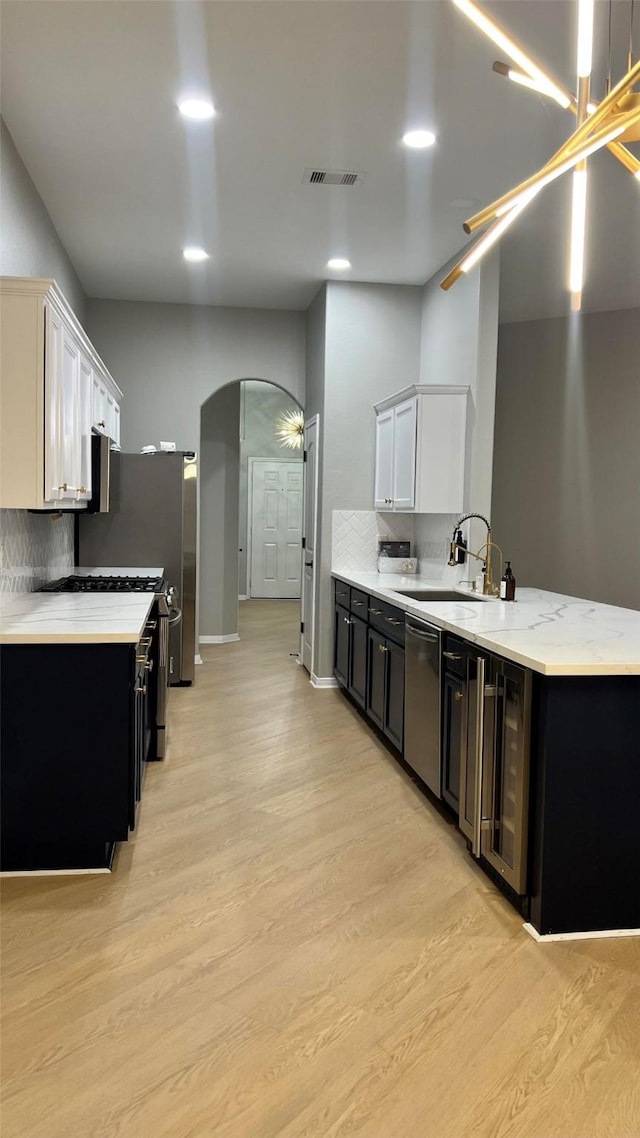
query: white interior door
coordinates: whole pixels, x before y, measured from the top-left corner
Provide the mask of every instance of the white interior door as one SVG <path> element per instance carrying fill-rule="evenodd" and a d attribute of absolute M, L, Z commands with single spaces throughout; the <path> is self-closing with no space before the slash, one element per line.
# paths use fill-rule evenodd
<path fill-rule="evenodd" d="M 304 451 L 305 455 L 304 470 L 303 550 L 302 569 L 301 638 L 300 657 L 305 668 L 311 675 L 313 668 L 313 652 L 315 628 L 314 598 L 315 592 L 317 521 L 318 473 L 318 415 L 314 417 L 304 424 Z"/>
<path fill-rule="evenodd" d="M 303 462 L 251 458 L 251 513 L 250 597 L 267 598 L 299 598 L 301 594 L 301 563 L 303 496 Z"/>

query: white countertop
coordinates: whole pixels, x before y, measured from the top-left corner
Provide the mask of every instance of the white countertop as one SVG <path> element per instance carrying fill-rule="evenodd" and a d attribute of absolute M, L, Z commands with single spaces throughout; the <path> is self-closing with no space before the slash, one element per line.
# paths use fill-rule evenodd
<path fill-rule="evenodd" d="M 546 675 L 640 675 L 640 612 L 531 588 L 518 588 L 515 603 L 496 600 L 466 602 L 462 588 L 460 602 L 415 601 L 398 595 L 394 590 L 423 588 L 450 589 L 447 583 L 415 575 L 405 576 L 367 572 L 342 572 L 332 569 L 332 575 L 408 612 L 428 620 L 440 628 L 456 633 L 477 645 Z"/>
<path fill-rule="evenodd" d="M 137 643 L 155 598 L 153 594 L 145 593 L 35 593 L 0 594 L 0 644 L 94 643 Z"/>

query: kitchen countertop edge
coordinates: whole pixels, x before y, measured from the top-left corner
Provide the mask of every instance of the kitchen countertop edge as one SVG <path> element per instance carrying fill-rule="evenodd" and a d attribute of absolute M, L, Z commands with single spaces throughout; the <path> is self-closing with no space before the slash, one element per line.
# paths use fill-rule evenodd
<path fill-rule="evenodd" d="M 466 623 L 448 613 L 439 611 L 457 606 L 458 602 L 439 602 L 416 601 L 400 595 L 387 585 L 375 587 L 375 573 L 353 572 L 331 569 L 331 576 L 419 618 L 426 619 L 444 631 L 450 632 L 478 646 L 546 676 L 640 676 L 640 632 L 638 655 L 632 660 L 596 661 L 592 660 L 552 661 L 546 660 L 541 656 L 531 656 L 522 648 L 513 648 L 494 636 L 471 630 Z M 632 612 L 637 616 L 640 630 L 640 613 L 558 594 L 546 593 L 542 590 L 523 590 L 525 597 L 519 602 L 524 605 L 533 605 L 544 596 L 557 597 L 565 603 L 588 604 L 595 608 L 610 609 L 617 614 Z M 398 578 L 398 588 L 426 587 L 451 590 L 451 583 L 415 576 Z M 481 605 L 497 605 L 505 602 L 495 601 L 472 601 L 475 610 Z M 523 637 L 535 635 L 535 629 L 520 630 Z M 461 590 L 460 605 L 465 603 L 464 594 Z M 593 641 L 585 634 L 585 645 Z M 534 594 L 531 600 L 526 596 L 527 591 Z"/>

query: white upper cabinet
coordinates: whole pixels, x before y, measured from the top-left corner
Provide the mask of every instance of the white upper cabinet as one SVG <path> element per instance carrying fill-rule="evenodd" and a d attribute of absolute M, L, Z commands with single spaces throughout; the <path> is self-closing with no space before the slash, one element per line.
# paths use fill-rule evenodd
<path fill-rule="evenodd" d="M 24 278 L 1 278 L 0 283 L 0 315 L 2 322 L 0 349 L 0 507 L 30 509 L 83 509 L 91 495 L 91 431 L 102 430 L 119 443 L 119 401 L 122 395 L 59 290 L 52 280 Z M 97 392 L 101 392 L 104 428 L 96 424 Z"/>
<path fill-rule="evenodd" d="M 465 386 L 420 385 L 407 388 L 376 405 L 376 460 L 374 494 L 374 509 L 400 512 L 433 513 L 459 513 L 463 511 L 467 407 L 469 388 Z"/>

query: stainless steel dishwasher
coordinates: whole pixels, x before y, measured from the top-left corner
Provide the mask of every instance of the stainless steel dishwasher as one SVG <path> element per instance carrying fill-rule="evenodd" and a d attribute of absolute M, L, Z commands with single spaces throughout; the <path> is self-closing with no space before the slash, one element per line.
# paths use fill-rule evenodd
<path fill-rule="evenodd" d="M 405 621 L 405 714 L 404 759 L 435 795 L 441 797 L 440 718 L 441 710 L 440 673 L 441 633 L 437 627 L 407 614 Z"/>

